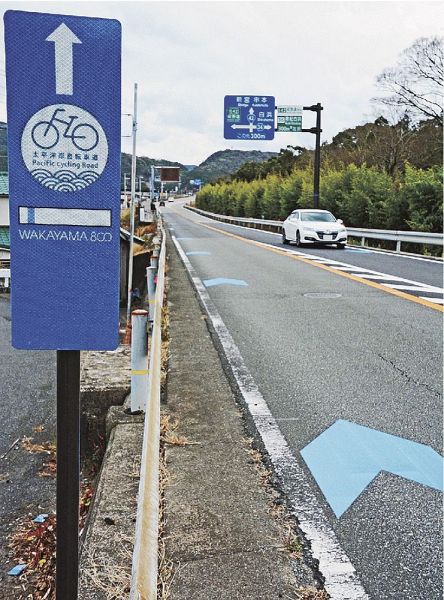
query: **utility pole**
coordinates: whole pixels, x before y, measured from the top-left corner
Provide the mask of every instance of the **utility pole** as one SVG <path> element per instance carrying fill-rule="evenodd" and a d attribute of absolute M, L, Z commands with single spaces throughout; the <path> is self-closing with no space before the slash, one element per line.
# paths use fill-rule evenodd
<path fill-rule="evenodd" d="M 125 204 L 125 208 L 127 208 L 128 201 L 127 200 L 127 178 L 128 174 L 126 173 L 124 173 L 124 192 Z"/>
<path fill-rule="evenodd" d="M 150 196 L 150 200 L 153 201 L 155 196 L 155 169 L 154 165 L 151 165 L 151 178 L 150 189 L 151 191 Z"/>
<path fill-rule="evenodd" d="M 131 174 L 131 194 L 130 239 L 130 246 L 128 272 L 128 293 L 127 306 L 126 321 L 127 339 L 131 326 L 131 310 L 132 288 L 133 266 L 134 238 L 135 212 L 136 177 L 136 144 L 137 122 L 137 82 L 134 85 L 134 104 L 132 124 L 132 136 L 133 140 Z"/>

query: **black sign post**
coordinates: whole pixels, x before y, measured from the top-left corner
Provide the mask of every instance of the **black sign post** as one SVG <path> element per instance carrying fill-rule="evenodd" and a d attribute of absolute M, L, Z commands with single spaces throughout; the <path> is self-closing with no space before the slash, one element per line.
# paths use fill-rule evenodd
<path fill-rule="evenodd" d="M 301 129 L 301 132 L 308 132 L 316 135 L 314 169 L 313 201 L 315 210 L 319 208 L 319 198 L 320 176 L 320 136 L 322 131 L 321 126 L 321 112 L 323 108 L 320 103 L 310 106 L 304 106 L 303 110 L 316 111 L 316 128 Z"/>
<path fill-rule="evenodd" d="M 57 355 L 57 545 L 56 588 L 57 600 L 77 600 L 78 594 L 79 518 L 80 472 L 80 351 L 74 350 L 58 350 Z"/>

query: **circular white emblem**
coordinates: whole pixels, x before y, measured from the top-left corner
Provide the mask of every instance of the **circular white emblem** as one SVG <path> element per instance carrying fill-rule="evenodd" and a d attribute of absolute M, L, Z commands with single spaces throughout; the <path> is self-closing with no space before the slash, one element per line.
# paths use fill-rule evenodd
<path fill-rule="evenodd" d="M 21 145 L 23 159 L 30 173 L 41 185 L 56 191 L 73 192 L 86 188 L 97 180 L 105 168 L 108 155 L 108 145 L 105 133 L 98 121 L 91 114 L 77 106 L 66 104 L 56 104 L 42 108 L 30 118 L 23 131 Z"/>

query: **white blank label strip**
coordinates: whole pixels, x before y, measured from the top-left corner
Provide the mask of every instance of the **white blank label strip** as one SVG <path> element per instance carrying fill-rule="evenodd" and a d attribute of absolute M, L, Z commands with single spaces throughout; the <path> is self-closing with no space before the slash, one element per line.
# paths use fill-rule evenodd
<path fill-rule="evenodd" d="M 19 224 L 52 225 L 98 227 L 107 227 L 111 226 L 111 210 L 97 209 L 57 208 L 25 207 L 19 207 Z"/>

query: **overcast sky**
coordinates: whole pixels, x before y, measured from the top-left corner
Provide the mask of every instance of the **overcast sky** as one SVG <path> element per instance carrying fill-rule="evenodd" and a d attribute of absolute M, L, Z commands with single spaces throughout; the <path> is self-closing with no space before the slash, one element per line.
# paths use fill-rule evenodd
<path fill-rule="evenodd" d="M 123 49 L 122 112 L 132 112 L 133 82 L 139 83 L 139 106 L 138 155 L 176 160 L 185 164 L 199 164 L 213 152 L 227 148 L 277 151 L 289 144 L 313 147 L 313 134 L 277 133 L 273 141 L 241 142 L 223 139 L 223 99 L 226 94 L 259 95 L 275 95 L 277 104 L 309 104 L 321 102 L 323 106 L 322 140 L 329 140 L 340 130 L 374 119 L 379 110 L 369 100 L 378 93 L 375 83 L 376 76 L 385 68 L 395 64 L 401 52 L 418 38 L 442 34 L 443 3 L 439 1 L 394 2 L 386 1 L 280 1 L 228 2 L 210 1 L 150 2 L 146 1 L 94 2 L 34 1 L 30 2 L 0 1 L 1 12 L 11 8 L 41 12 L 107 17 L 120 19 L 123 29 Z M 4 47 L 2 42 L 0 53 L 0 120 L 6 120 L 4 72 Z M 314 126 L 314 113 L 304 112 L 304 127 Z M 121 150 L 131 152 L 131 140 L 123 138 Z M 130 119 L 123 118 L 123 133 L 130 133 Z M 0 34 L 3 41 L 3 21 Z"/>

